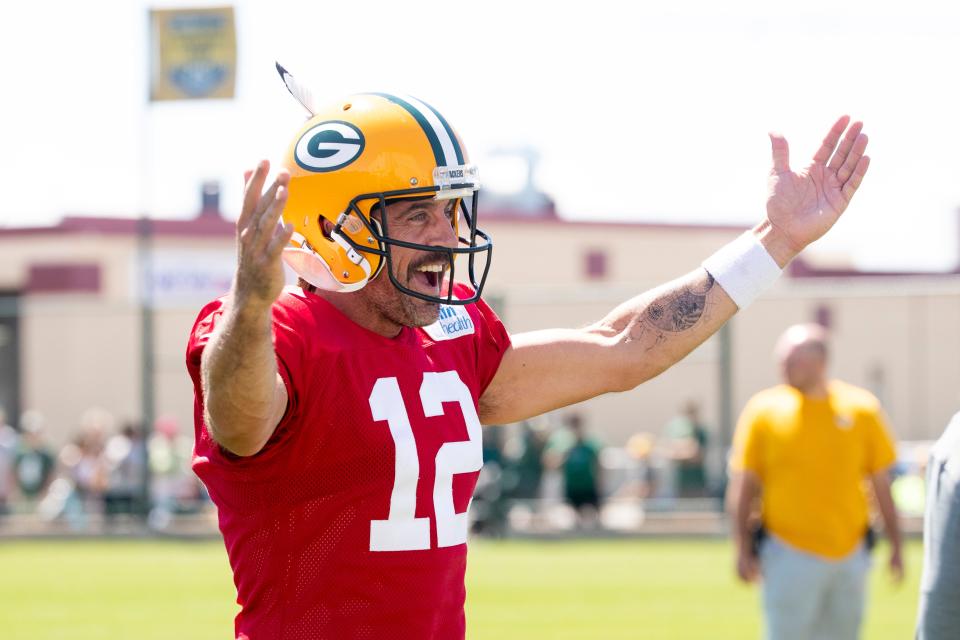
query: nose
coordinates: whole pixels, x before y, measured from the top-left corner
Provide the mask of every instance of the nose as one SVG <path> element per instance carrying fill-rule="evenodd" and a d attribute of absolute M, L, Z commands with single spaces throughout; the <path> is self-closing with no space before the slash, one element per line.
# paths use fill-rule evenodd
<path fill-rule="evenodd" d="M 429 244 L 439 246 L 454 248 L 458 247 L 458 239 L 452 222 L 445 211 L 445 207 L 439 207 L 433 211 L 430 220 L 430 240 Z"/>

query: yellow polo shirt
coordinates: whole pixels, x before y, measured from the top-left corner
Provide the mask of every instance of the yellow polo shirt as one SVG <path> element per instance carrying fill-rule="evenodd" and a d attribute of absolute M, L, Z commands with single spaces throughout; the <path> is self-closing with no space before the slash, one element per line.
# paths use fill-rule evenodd
<path fill-rule="evenodd" d="M 896 459 L 894 445 L 877 399 L 867 391 L 842 382 L 834 381 L 829 384 L 828 399 L 811 399 L 792 387 L 782 385 L 760 392 L 749 401 L 738 421 L 730 467 L 736 471 L 750 471 L 757 475 L 762 487 L 762 519 L 767 530 L 794 547 L 831 559 L 839 559 L 853 551 L 862 539 L 868 523 L 868 504 L 864 485 L 867 477 L 889 467 Z"/>

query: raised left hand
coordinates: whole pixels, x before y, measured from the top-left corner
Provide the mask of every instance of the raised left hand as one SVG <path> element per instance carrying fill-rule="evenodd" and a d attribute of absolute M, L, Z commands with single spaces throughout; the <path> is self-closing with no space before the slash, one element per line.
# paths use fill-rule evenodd
<path fill-rule="evenodd" d="M 836 223 L 860 185 L 870 163 L 870 157 L 863 155 L 869 139 L 862 132 L 862 122 L 855 122 L 848 128 L 849 116 L 842 116 L 833 126 L 808 166 L 797 172 L 790 170 L 788 143 L 782 135 L 771 133 L 773 165 L 768 183 L 767 220 L 780 242 L 795 255 L 823 235 Z"/>

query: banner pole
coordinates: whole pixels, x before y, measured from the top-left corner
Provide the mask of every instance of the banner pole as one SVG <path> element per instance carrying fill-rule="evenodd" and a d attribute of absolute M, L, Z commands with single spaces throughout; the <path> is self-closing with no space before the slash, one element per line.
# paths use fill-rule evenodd
<path fill-rule="evenodd" d="M 146 94 L 140 120 L 140 162 L 139 217 L 137 227 L 138 282 L 138 295 L 140 326 L 141 429 L 144 453 L 140 491 L 140 503 L 141 515 L 147 520 L 152 506 L 152 471 L 150 461 L 150 446 L 155 418 L 155 372 L 153 294 L 153 223 L 150 216 L 152 193 L 152 107 L 151 92 L 155 47 L 152 19 L 152 14 L 149 9 L 146 16 L 147 44 L 147 62 L 148 68 Z"/>

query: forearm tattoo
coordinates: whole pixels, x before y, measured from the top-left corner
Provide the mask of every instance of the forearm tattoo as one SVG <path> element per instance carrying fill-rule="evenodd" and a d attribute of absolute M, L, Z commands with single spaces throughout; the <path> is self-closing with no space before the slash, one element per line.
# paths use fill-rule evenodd
<path fill-rule="evenodd" d="M 714 278 L 708 273 L 704 271 L 700 277 L 689 283 L 661 294 L 637 311 L 636 315 L 624 319 L 627 323 L 627 340 L 646 342 L 646 350 L 652 349 L 667 339 L 670 334 L 675 335 L 691 329 L 703 319 L 709 307 L 708 297 L 715 284 Z"/>
<path fill-rule="evenodd" d="M 663 331 L 672 332 L 680 332 L 691 328 L 700 320 L 706 307 L 707 295 L 716 282 L 710 274 L 706 272 L 706 279 L 689 286 L 678 292 L 672 292 L 656 299 L 645 309 L 643 321 Z"/>

